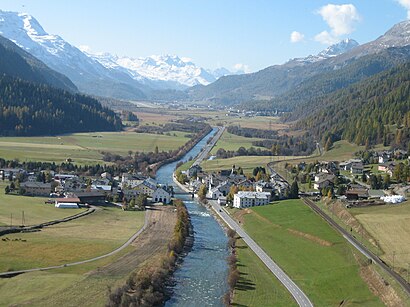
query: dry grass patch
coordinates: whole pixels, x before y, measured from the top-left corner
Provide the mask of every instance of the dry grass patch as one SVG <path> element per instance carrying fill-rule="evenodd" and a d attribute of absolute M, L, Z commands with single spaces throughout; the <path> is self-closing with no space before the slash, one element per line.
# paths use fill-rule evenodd
<path fill-rule="evenodd" d="M 140 125 L 147 125 L 145 124 L 154 125 L 158 125 L 167 123 L 180 118 L 180 116 L 169 114 L 164 112 L 160 113 L 139 112 L 136 112 L 137 115 L 140 121 Z"/>
<path fill-rule="evenodd" d="M 351 210 L 355 217 L 364 227 L 370 234 L 373 238 L 377 240 L 381 248 L 385 253 L 382 257 L 382 259 L 392 265 L 393 261 L 393 251 L 394 255 L 395 268 L 402 273 L 405 278 L 408 268 L 408 263 L 410 263 L 410 201 L 408 201 L 399 205 L 389 205 L 356 209 Z"/>
<path fill-rule="evenodd" d="M 138 230 L 143 225 L 144 219 L 144 212 L 131 212 L 109 207 L 111 208 L 102 208 L 90 215 L 68 222 L 45 228 L 39 232 L 29 233 L 23 233 L 8 235 L 9 241 L 0 240 L 0 271 L 24 269 L 56 265 L 87 259 L 107 253 L 120 246 Z M 18 241 L 13 241 L 13 239 L 23 239 Z"/>
<path fill-rule="evenodd" d="M 400 307 L 405 306 L 402 300 L 392 286 L 385 281 L 371 266 L 367 265 L 361 267 L 360 272 L 361 277 L 364 279 L 369 286 L 370 290 L 376 295 L 380 297 L 384 304 L 389 307 Z"/>
<path fill-rule="evenodd" d="M 286 230 L 293 234 L 307 239 L 313 242 L 317 243 L 322 246 L 331 246 L 334 245 L 330 242 L 322 239 L 316 236 L 293 229 L 289 228 Z"/>

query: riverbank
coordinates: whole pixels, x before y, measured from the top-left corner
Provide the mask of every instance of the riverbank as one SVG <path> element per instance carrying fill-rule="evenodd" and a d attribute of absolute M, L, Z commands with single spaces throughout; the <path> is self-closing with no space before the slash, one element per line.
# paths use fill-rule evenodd
<path fill-rule="evenodd" d="M 229 254 L 227 247 L 227 238 L 222 228 L 216 219 L 212 216 L 211 211 L 200 204 L 187 193 L 186 187 L 182 186 L 174 180 L 173 176 L 176 166 L 179 162 L 186 162 L 192 157 L 198 157 L 199 155 L 209 143 L 209 137 L 215 137 L 216 127 L 214 131 L 204 138 L 189 152 L 180 160 L 164 166 L 157 171 L 157 182 L 174 186 L 175 193 L 184 192 L 177 196 L 185 202 L 192 223 L 195 236 L 192 250 L 185 255 L 181 264 L 175 272 L 173 277 L 174 285 L 172 286 L 173 294 L 170 300 L 166 302 L 165 307 L 171 307 L 192 306 L 192 302 L 199 306 L 221 306 L 223 297 L 227 290 L 227 277 L 228 273 L 227 258 Z"/>
<path fill-rule="evenodd" d="M 183 157 L 190 151 L 203 139 L 210 133 L 214 130 L 211 126 L 209 126 L 206 128 L 198 134 L 196 135 L 194 139 L 192 139 L 185 144 L 174 157 L 167 159 L 161 161 L 152 166 L 152 170 L 155 174 L 157 170 L 163 166 L 179 160 Z"/>
<path fill-rule="evenodd" d="M 110 292 L 107 306 L 131 305 L 142 306 L 142 305 L 155 306 L 163 305 L 165 301 L 169 298 L 169 293 L 167 285 L 172 274 L 175 270 L 178 259 L 184 250 L 187 237 L 189 236 L 190 230 L 190 222 L 187 210 L 183 202 L 175 199 L 174 203 L 176 212 L 176 218 L 172 232 L 169 237 L 166 250 L 164 251 L 147 263 L 141 269 L 130 276 L 124 285 Z"/>

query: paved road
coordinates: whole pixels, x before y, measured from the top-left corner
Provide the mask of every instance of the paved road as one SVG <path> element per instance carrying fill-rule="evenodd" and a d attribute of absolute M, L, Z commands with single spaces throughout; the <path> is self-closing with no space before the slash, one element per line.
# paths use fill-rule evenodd
<path fill-rule="evenodd" d="M 205 145 L 203 149 L 199 154 L 196 159 L 193 165 L 199 165 L 208 155 L 219 139 L 222 135 L 225 129 L 225 127 L 217 127 L 218 131 L 213 137 L 211 142 L 209 144 Z"/>
<path fill-rule="evenodd" d="M 255 253 L 267 267 L 289 291 L 299 305 L 304 307 L 313 306 L 313 305 L 309 299 L 305 294 L 290 278 L 263 250 L 229 215 L 215 200 L 209 200 L 209 203 L 215 211 L 225 222 L 229 227 L 237 232 L 242 238 L 245 242 Z"/>
<path fill-rule="evenodd" d="M 354 237 L 347 231 L 337 223 L 329 216 L 319 207 L 311 200 L 307 198 L 302 198 L 305 203 L 313 210 L 324 219 L 332 226 L 342 234 L 344 238 L 366 257 L 372 261 L 377 264 L 383 269 L 398 282 L 410 297 L 410 284 L 406 282 L 406 280 L 396 272 L 393 270 L 383 261 L 376 255 L 371 252 Z"/>
<path fill-rule="evenodd" d="M 145 230 L 148 225 L 151 213 L 150 210 L 146 210 L 145 219 L 143 227 L 140 229 L 121 246 L 114 250 L 106 254 L 102 255 L 89 259 L 76 262 L 69 263 L 61 265 L 52 266 L 40 268 L 36 268 L 16 271 L 12 271 L 4 272 L 0 273 L 0 277 L 3 276 L 11 276 L 26 273 L 38 271 L 43 271 L 62 268 L 72 266 L 79 265 L 105 258 L 114 255 L 128 246 Z"/>

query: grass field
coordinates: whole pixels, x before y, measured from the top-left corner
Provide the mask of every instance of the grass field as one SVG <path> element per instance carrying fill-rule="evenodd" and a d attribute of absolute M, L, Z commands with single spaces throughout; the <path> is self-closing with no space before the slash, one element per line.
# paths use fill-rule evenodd
<path fill-rule="evenodd" d="M 243 240 L 238 240 L 236 251 L 238 259 L 238 268 L 240 272 L 240 278 L 234 291 L 233 306 L 298 306 L 290 294 L 278 280 L 272 276 L 272 274 L 253 252 L 244 242 Z"/>
<path fill-rule="evenodd" d="M 5 186 L 8 184 L 8 180 L 4 182 L 0 180 L 0 226 L 9 226 L 11 222 L 15 225 L 21 225 L 22 219 L 22 213 L 24 210 L 25 225 L 31 225 L 62 218 L 76 214 L 85 210 L 86 209 L 76 209 L 64 210 L 56 208 L 51 204 L 44 204 L 44 201 L 48 198 L 19 196 L 15 195 L 6 195 L 4 191 Z"/>
<path fill-rule="evenodd" d="M 359 275 L 359 266 L 354 256 L 352 247 L 324 221 L 299 200 L 289 200 L 280 202 L 268 206 L 252 208 L 249 214 L 244 215 L 245 223 L 245 228 L 248 232 L 262 247 L 293 279 L 305 292 L 316 306 L 335 306 L 341 304 L 352 306 L 382 306 L 381 301 L 371 293 L 368 287 Z"/>
<path fill-rule="evenodd" d="M 150 231 L 143 232 L 132 245 L 112 256 L 82 265 L 41 272 L 29 273 L 6 279 L 0 279 L 0 306 L 20 305 L 41 306 L 104 306 L 107 301 L 108 288 L 114 289 L 124 284 L 127 277 L 131 272 L 144 266 L 148 266 L 152 263 L 157 263 L 157 259 L 166 251 L 170 236 L 173 230 L 175 222 L 175 215 L 172 208 L 164 208 L 168 210 L 158 210 L 152 213 L 149 225 Z M 115 212 L 110 212 L 114 217 L 114 228 L 121 228 L 121 222 Z M 119 237 L 120 231 L 111 231 L 113 237 Z M 93 246 L 92 234 L 87 239 L 88 244 Z M 103 235 L 108 238 L 112 235 L 107 231 Z M 123 220 L 124 224 L 128 222 Z M 101 231 L 98 227 L 96 230 Z"/>
<path fill-rule="evenodd" d="M 215 154 L 216 153 L 218 149 L 222 148 L 228 151 L 228 150 L 232 150 L 236 151 L 238 148 L 243 147 L 247 149 L 251 147 L 265 149 L 265 148 L 254 146 L 253 147 L 252 142 L 257 140 L 261 140 L 262 139 L 254 138 L 249 138 L 241 136 L 238 136 L 230 133 L 225 130 L 223 134 L 213 149 L 212 148 L 211 154 Z"/>
<path fill-rule="evenodd" d="M 45 228 L 39 232 L 13 234 L 5 236 L 11 240 L 7 241 L 0 240 L 0 271 L 14 270 L 62 264 L 90 258 L 106 253 L 120 246 L 142 226 L 144 221 L 144 212 L 138 212 L 122 211 L 121 209 L 112 207 L 103 207 L 92 214 L 72 221 Z M 19 239 L 26 240 L 26 242 L 20 241 L 13 241 L 13 239 Z"/>
<path fill-rule="evenodd" d="M 179 167 L 178 166 L 177 170 L 182 172 L 183 171 L 187 171 L 192 165 L 195 161 L 195 159 L 193 159 L 191 160 L 186 162 Z"/>
<path fill-rule="evenodd" d="M 270 130 L 268 129 L 277 130 L 282 130 L 290 128 L 288 125 L 279 122 L 279 117 L 262 116 L 248 117 L 230 117 L 223 114 L 217 114 L 213 119 L 209 121 L 212 124 L 222 123 L 225 126 L 239 126 L 248 128 L 252 128 L 264 130 Z"/>
<path fill-rule="evenodd" d="M 0 157 L 7 159 L 18 159 L 21 161 L 31 161 L 62 162 L 70 157 L 75 163 L 84 164 L 94 164 L 102 161 L 102 151 L 114 153 L 122 155 L 127 155 L 129 150 L 144 152 L 154 151 L 157 145 L 160 151 L 166 151 L 180 147 L 189 140 L 183 132 L 175 132 L 176 136 L 171 131 L 171 136 L 130 132 L 100 132 L 98 133 L 82 133 L 51 137 L 0 137 Z"/>
<path fill-rule="evenodd" d="M 376 239 L 384 253 L 381 258 L 391 265 L 393 264 L 393 252 L 395 252 L 394 262 L 397 271 L 409 270 L 410 256 L 410 201 L 406 202 L 398 205 L 390 205 L 373 207 L 349 209 L 349 212 L 352 213 L 371 235 Z"/>
<path fill-rule="evenodd" d="M 121 279 L 116 280 L 111 278 L 96 278 L 88 277 L 87 273 L 93 270 L 97 270 L 108 263 L 116 261 L 122 256 L 131 250 L 131 246 L 127 248 L 115 255 L 93 262 L 79 266 L 69 267 L 56 270 L 23 274 L 10 279 L 0 279 L 0 306 L 8 306 L 16 304 L 28 304 L 32 306 L 101 306 L 105 304 L 108 287 L 121 283 Z"/>
<path fill-rule="evenodd" d="M 223 169 L 231 169 L 233 164 L 237 167 L 241 167 L 245 173 L 251 173 L 254 168 L 258 166 L 266 167 L 267 163 L 280 159 L 280 160 L 295 159 L 291 156 L 241 156 L 225 159 L 217 159 L 204 161 L 201 165 L 205 171 L 215 171 Z"/>
<path fill-rule="evenodd" d="M 180 118 L 180 116 L 170 114 L 165 110 L 158 113 L 140 112 L 136 112 L 137 115 L 140 121 L 140 125 L 159 125 L 167 123 Z"/>

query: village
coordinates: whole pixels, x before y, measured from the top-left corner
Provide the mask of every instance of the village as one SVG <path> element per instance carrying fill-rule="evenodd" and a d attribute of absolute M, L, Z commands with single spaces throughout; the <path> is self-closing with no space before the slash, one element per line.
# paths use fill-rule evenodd
<path fill-rule="evenodd" d="M 169 204 L 173 195 L 173 191 L 172 187 L 160 185 L 156 181 L 149 177 L 141 175 L 132 175 L 124 172 L 121 176 L 113 177 L 110 173 L 104 172 L 98 177 L 92 177 L 80 176 L 79 174 L 69 173 L 62 174 L 47 170 L 43 170 L 35 172 L 30 172 L 21 168 L 4 168 L 0 170 L 0 178 L 5 182 L 9 182 L 5 189 L 5 194 L 12 194 L 28 196 L 48 197 L 47 204 L 54 204 L 56 208 L 78 208 L 82 206 L 96 205 L 110 203 L 120 206 L 125 210 L 143 210 L 146 204 L 151 203 L 158 203 Z"/>
<path fill-rule="evenodd" d="M 408 197 L 410 190 L 407 180 L 409 176 L 408 156 L 407 151 L 397 150 L 376 152 L 370 151 L 363 152 L 360 157 L 341 162 L 335 161 L 318 161 L 310 163 L 301 162 L 296 165 L 285 163 L 285 174 L 280 174 L 269 166 L 270 174 L 267 173 L 264 167 L 255 168 L 252 175 L 245 176 L 240 166 L 238 169 L 234 164 L 231 169 L 208 173 L 203 171 L 200 165 L 195 164 L 182 174 L 182 180 L 178 180 L 184 184 L 189 191 L 198 195 L 206 194 L 202 197 L 211 200 L 215 200 L 221 205 L 237 208 L 244 208 L 269 204 L 273 201 L 304 196 L 337 198 L 345 202 L 347 207 L 359 206 L 380 205 L 387 203 L 401 203 Z"/>
<path fill-rule="evenodd" d="M 407 152 L 399 150 L 376 152 L 370 151 L 362 152 L 360 157 L 341 162 L 333 161 L 315 162 L 311 163 L 301 162 L 296 165 L 285 163 L 285 173 L 281 174 L 268 165 L 269 172 L 263 167 L 256 167 L 251 174 L 245 175 L 242 169 L 233 165 L 231 169 L 205 173 L 197 162 L 186 171 L 182 172 L 182 180 L 179 178 L 189 192 L 207 199 L 217 201 L 220 205 L 238 208 L 266 205 L 273 201 L 301 196 L 309 196 L 337 198 L 347 202 L 347 207 L 374 205 L 388 203 L 399 203 L 405 200 L 410 191 L 410 187 L 407 183 L 409 169 Z M 54 204 L 56 208 L 77 208 L 81 206 L 96 205 L 109 202 L 128 210 L 142 209 L 148 202 L 169 204 L 174 194 L 172 186 L 161 185 L 152 178 L 139 174 L 122 173 L 116 177 L 105 171 L 99 176 L 83 176 L 73 173 L 59 173 L 47 170 L 31 171 L 20 168 L 1 168 L 0 177 L 4 182 L 9 182 L 5 189 L 6 194 L 49 197 L 48 204 Z"/>

